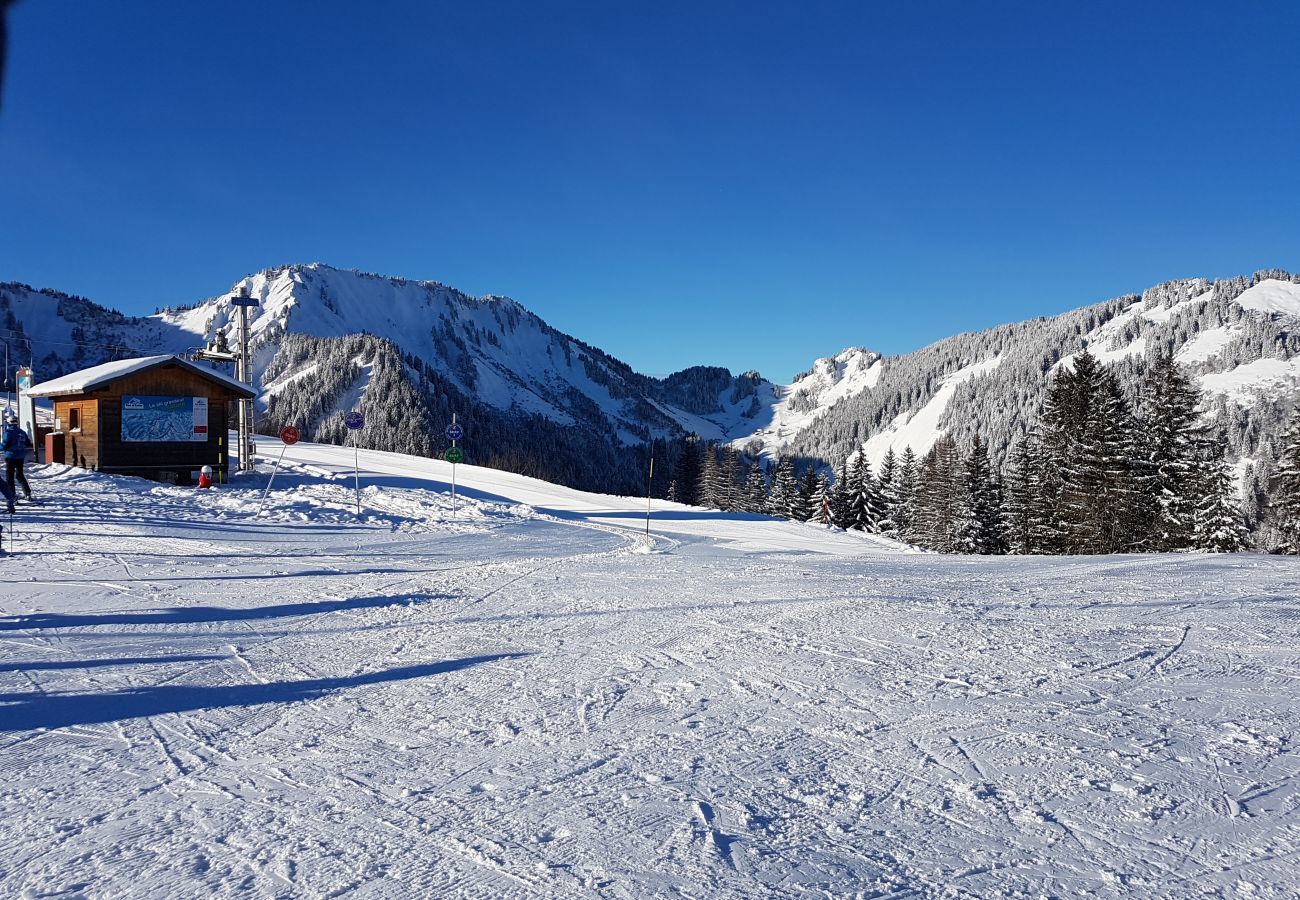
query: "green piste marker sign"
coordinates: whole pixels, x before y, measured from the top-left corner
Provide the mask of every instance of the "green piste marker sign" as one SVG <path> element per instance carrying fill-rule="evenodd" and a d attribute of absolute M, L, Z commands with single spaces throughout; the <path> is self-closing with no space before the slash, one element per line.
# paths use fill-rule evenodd
<path fill-rule="evenodd" d="M 447 449 L 444 455 L 444 459 L 448 462 L 453 464 L 462 463 L 464 459 L 463 451 L 457 447 L 452 447 Z"/>

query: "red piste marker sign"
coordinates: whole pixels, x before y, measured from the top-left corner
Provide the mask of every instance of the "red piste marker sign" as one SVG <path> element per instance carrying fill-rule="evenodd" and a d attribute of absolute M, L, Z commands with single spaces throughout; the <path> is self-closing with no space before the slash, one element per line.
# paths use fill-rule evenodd
<path fill-rule="evenodd" d="M 296 443 L 300 440 L 300 433 L 294 426 L 287 426 L 280 432 L 279 436 L 283 443 L 287 445 L 292 445 Z"/>

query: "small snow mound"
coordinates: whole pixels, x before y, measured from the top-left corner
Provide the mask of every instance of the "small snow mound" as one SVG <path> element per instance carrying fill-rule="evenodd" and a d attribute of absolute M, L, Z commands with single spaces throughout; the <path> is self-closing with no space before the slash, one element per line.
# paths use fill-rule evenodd
<path fill-rule="evenodd" d="M 628 552 L 632 554 L 645 555 L 652 555 L 657 553 L 652 543 L 643 539 L 637 542 L 635 546 L 631 548 Z"/>

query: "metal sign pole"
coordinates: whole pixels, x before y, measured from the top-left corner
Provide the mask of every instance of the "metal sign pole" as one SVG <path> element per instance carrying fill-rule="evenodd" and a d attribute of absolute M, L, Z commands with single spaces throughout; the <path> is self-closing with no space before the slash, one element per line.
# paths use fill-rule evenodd
<path fill-rule="evenodd" d="M 463 435 L 463 430 L 457 421 L 457 414 L 453 413 L 451 424 L 446 427 L 444 434 L 451 444 L 450 448 L 444 453 L 444 459 L 452 465 L 452 518 L 456 518 L 457 510 L 457 464 L 465 459 L 463 453 L 456 444 Z"/>
<path fill-rule="evenodd" d="M 292 426 L 287 426 L 279 433 L 283 444 L 281 453 L 277 459 L 275 466 L 262 496 L 255 518 L 261 515 L 262 511 L 275 477 L 280 467 L 288 447 L 299 440 L 300 435 L 297 429 Z"/>
<path fill-rule="evenodd" d="M 241 398 L 239 402 L 239 418 L 238 422 L 240 449 L 240 471 L 251 471 L 251 461 L 249 451 L 249 429 L 247 400 Z M 241 382 L 248 383 L 248 340 L 247 307 L 240 304 L 238 314 L 240 333 L 240 353 L 237 364 L 238 369 L 237 376 Z"/>
<path fill-rule="evenodd" d="M 361 505 L 359 485 L 359 451 L 356 431 L 354 430 L 353 438 L 354 448 L 354 476 L 356 503 L 357 515 L 360 516 L 361 512 Z"/>
<path fill-rule="evenodd" d="M 277 459 L 275 466 L 259 503 L 258 511 L 255 514 L 255 518 L 261 515 L 266 500 L 273 483 L 275 475 L 277 474 L 284 456 L 287 449 L 287 443 L 282 449 L 281 453 Z"/>
<path fill-rule="evenodd" d="M 649 462 L 649 474 L 647 484 L 647 502 L 646 525 L 646 535 L 650 536 L 651 504 L 651 488 L 653 479 L 654 463 L 654 459 L 652 455 Z"/>
<path fill-rule="evenodd" d="M 364 426 L 364 417 L 360 412 L 350 411 L 344 417 L 344 425 L 353 432 L 354 460 L 354 478 L 357 516 L 361 515 L 361 504 L 359 482 L 359 444 L 357 432 Z"/>

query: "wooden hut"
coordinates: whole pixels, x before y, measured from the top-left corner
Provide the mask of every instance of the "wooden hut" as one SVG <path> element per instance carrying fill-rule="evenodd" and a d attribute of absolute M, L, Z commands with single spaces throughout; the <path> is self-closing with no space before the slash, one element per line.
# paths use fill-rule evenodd
<path fill-rule="evenodd" d="M 55 429 L 47 438 L 47 461 L 107 472 L 135 475 L 180 484 L 190 483 L 203 465 L 211 465 L 223 478 L 228 464 L 227 437 L 231 402 L 255 396 L 253 389 L 231 377 L 176 356 L 162 355 L 107 363 L 35 385 L 26 392 L 33 397 L 51 399 L 54 407 Z"/>

